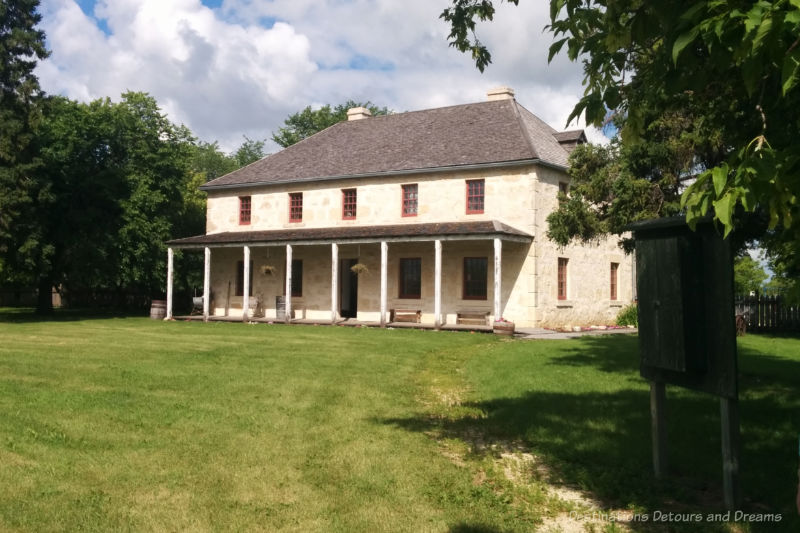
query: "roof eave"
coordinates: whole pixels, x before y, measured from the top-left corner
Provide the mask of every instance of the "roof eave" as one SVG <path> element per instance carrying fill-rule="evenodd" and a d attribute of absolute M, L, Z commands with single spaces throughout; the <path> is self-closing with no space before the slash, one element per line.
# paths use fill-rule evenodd
<path fill-rule="evenodd" d="M 566 167 L 546 162 L 537 158 L 531 158 L 521 160 L 446 166 L 412 169 L 394 170 L 357 174 L 351 174 L 305 178 L 280 181 L 269 181 L 215 185 L 202 185 L 198 188 L 205 191 L 212 190 L 239 189 L 297 183 L 307 183 L 359 178 L 394 176 L 422 174 L 484 169 L 491 168 L 518 167 L 537 164 L 566 171 Z"/>

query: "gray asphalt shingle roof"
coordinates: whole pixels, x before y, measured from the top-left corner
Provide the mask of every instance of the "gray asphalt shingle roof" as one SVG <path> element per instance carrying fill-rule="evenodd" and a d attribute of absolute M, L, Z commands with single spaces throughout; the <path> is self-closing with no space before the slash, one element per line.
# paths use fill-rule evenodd
<path fill-rule="evenodd" d="M 556 131 L 512 99 L 507 99 L 401 113 L 338 123 L 298 143 L 245 167 L 209 182 L 202 188 L 232 187 L 245 185 L 297 182 L 339 177 L 347 177 L 485 164 L 534 160 L 565 167 L 569 152 L 559 144 Z"/>

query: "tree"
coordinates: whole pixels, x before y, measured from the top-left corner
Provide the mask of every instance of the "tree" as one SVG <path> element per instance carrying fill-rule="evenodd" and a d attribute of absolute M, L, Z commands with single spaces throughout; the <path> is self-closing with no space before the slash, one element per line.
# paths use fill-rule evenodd
<path fill-rule="evenodd" d="M 285 126 L 273 133 L 272 140 L 282 147 L 285 148 L 302 140 L 339 122 L 347 121 L 347 110 L 356 107 L 366 107 L 373 116 L 391 114 L 390 110 L 385 107 L 379 108 L 370 102 L 362 103 L 350 100 L 346 102 L 335 106 L 326 105 L 314 111 L 309 105 L 303 110 L 289 116 L 284 122 Z"/>
<path fill-rule="evenodd" d="M 244 136 L 245 141 L 242 144 L 236 151 L 231 154 L 231 157 L 237 165 L 236 168 L 240 168 L 250 164 L 263 158 L 266 154 L 264 150 L 265 140 L 254 140 Z"/>
<path fill-rule="evenodd" d="M 237 169 L 237 161 L 232 157 L 223 153 L 220 149 L 217 141 L 209 143 L 202 141 L 195 143 L 191 164 L 192 171 L 199 175 L 200 185 Z"/>
<path fill-rule="evenodd" d="M 38 163 L 36 150 L 32 143 L 41 114 L 40 110 L 42 95 L 37 78 L 33 73 L 37 60 L 47 57 L 44 33 L 35 27 L 42 17 L 36 12 L 38 0 L 6 0 L 0 4 L 0 269 L 4 281 L 22 284 L 39 284 L 39 301 L 50 297 L 50 287 L 44 286 L 47 282 L 32 275 L 36 265 L 48 260 L 49 249 L 38 247 L 40 237 L 35 224 L 31 223 L 37 211 L 40 199 L 46 198 L 47 192 L 32 174 Z"/>
<path fill-rule="evenodd" d="M 748 294 L 752 292 L 758 293 L 762 291 L 764 284 L 769 277 L 763 267 L 748 254 L 745 254 L 738 257 L 734 260 L 734 281 L 735 291 L 740 294 Z"/>
<path fill-rule="evenodd" d="M 690 224 L 710 211 L 729 233 L 736 224 L 737 212 L 766 212 L 769 228 L 796 242 L 800 239 L 800 216 L 797 197 L 800 192 L 800 143 L 796 142 L 800 113 L 800 1 L 784 0 L 733 3 L 712 1 L 594 3 L 590 0 L 551 0 L 550 30 L 556 39 L 550 49 L 550 58 L 565 48 L 570 60 L 583 60 L 586 91 L 571 113 L 570 120 L 584 114 L 589 124 L 601 125 L 610 111 L 620 119 L 622 144 L 632 146 L 641 141 L 653 118 L 685 113 L 687 100 L 703 111 L 700 119 L 706 132 L 717 131 L 720 151 L 709 154 L 699 153 L 692 170 L 697 180 L 682 193 L 682 205 Z M 478 68 L 482 70 L 492 61 L 489 51 L 474 35 L 476 21 L 491 20 L 495 11 L 492 0 L 452 0 L 454 4 L 440 15 L 451 24 L 450 43 L 460 50 L 471 52 Z"/>

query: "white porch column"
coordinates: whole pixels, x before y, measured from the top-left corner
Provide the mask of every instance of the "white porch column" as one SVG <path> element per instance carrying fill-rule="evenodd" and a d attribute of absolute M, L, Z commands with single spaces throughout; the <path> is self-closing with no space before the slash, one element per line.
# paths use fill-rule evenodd
<path fill-rule="evenodd" d="M 288 323 L 291 321 L 291 316 L 292 308 L 291 304 L 292 272 L 292 246 L 288 244 L 286 246 L 286 275 L 285 298 L 285 322 Z"/>
<path fill-rule="evenodd" d="M 169 320 L 173 318 L 173 275 L 174 253 L 173 248 L 169 247 L 167 253 L 168 256 L 167 261 L 167 292 L 166 313 L 165 320 Z"/>
<path fill-rule="evenodd" d="M 331 247 L 331 323 L 334 324 L 338 317 L 338 244 L 332 242 Z"/>
<path fill-rule="evenodd" d="M 211 250 L 209 247 L 205 247 L 204 252 L 204 268 L 203 303 L 203 320 L 207 322 L 209 318 L 210 300 L 210 277 L 211 255 Z"/>
<path fill-rule="evenodd" d="M 243 246 L 243 298 L 242 302 L 243 311 L 242 320 L 247 321 L 249 313 L 250 276 L 250 248 L 247 246 Z"/>
<path fill-rule="evenodd" d="M 434 291 L 434 305 L 435 325 L 435 329 L 440 329 L 442 322 L 441 315 L 442 313 L 441 308 L 442 264 L 442 244 L 441 240 L 435 240 L 435 268 Z"/>
<path fill-rule="evenodd" d="M 502 242 L 499 238 L 495 238 L 494 241 L 494 320 L 496 321 L 501 318 L 501 299 L 502 259 Z"/>
<path fill-rule="evenodd" d="M 387 266 L 388 258 L 388 244 L 385 240 L 380 243 L 381 251 L 381 266 L 380 289 L 380 323 L 381 327 L 385 327 L 386 323 L 387 303 L 387 276 L 388 264 Z"/>

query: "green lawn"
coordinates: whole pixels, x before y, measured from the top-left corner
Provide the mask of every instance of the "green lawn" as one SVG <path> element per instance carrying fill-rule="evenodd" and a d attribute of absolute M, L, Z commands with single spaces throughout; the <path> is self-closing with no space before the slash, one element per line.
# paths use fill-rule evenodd
<path fill-rule="evenodd" d="M 648 388 L 638 375 L 637 340 L 631 336 L 597 337 L 563 341 L 511 341 L 481 334 L 222 323 L 155 322 L 144 318 L 84 318 L 74 314 L 57 315 L 54 321 L 40 322 L 25 313 L 0 312 L 0 531 L 149 530 L 431 531 L 471 532 L 528 531 L 586 507 L 558 491 L 559 486 L 582 490 L 606 512 L 671 510 L 711 512 L 721 507 L 718 400 L 671 387 L 668 392 L 672 476 L 656 484 L 650 471 Z M 739 526 L 751 531 L 799 531 L 800 524 L 793 509 L 800 413 L 800 341 L 750 335 L 740 341 L 743 450 L 741 462 L 745 510 L 784 514 L 781 524 Z M 673 526 L 676 531 L 727 531 L 727 525 Z M 654 530 L 651 524 L 632 524 L 634 530 Z"/>

